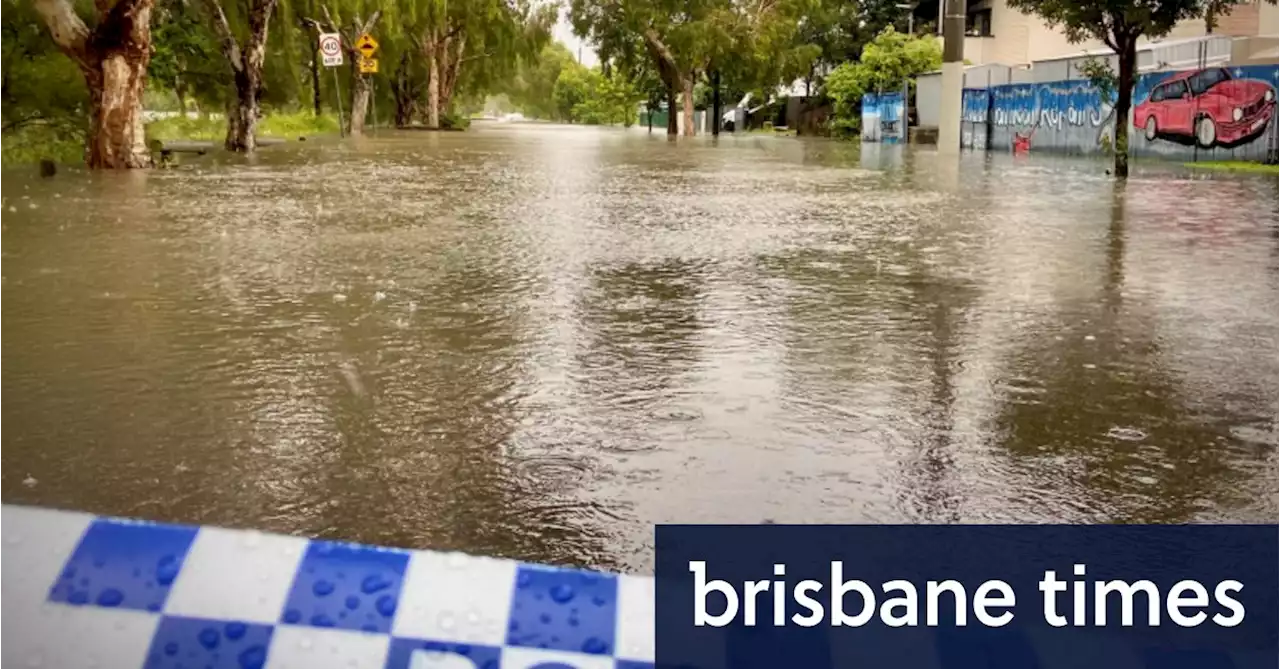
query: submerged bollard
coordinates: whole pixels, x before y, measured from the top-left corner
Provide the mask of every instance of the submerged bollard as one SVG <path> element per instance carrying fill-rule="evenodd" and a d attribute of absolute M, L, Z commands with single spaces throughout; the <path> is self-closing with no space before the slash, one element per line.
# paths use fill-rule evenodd
<path fill-rule="evenodd" d="M 410 667 L 556 667 L 640 669 L 653 666 L 653 578 L 551 567 L 454 553 L 403 550 L 209 527 L 171 525 L 20 506 L 3 505 L 3 605 L 10 624 L 3 628 L 3 666 L 76 667 L 365 667 L 406 669 Z"/>

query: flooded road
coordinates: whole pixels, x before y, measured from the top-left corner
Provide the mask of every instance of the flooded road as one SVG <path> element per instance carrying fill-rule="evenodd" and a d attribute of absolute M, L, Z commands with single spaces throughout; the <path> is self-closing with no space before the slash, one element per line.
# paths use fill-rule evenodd
<path fill-rule="evenodd" d="M 933 152 L 769 137 L 672 142 L 640 131 L 482 125 L 467 133 L 385 135 L 356 144 L 316 141 L 269 148 L 251 162 L 230 157 L 195 158 L 176 170 L 134 174 L 64 173 L 49 181 L 8 169 L 3 184 L 3 501 L 636 571 L 651 570 L 654 522 L 1275 522 L 1277 518 L 1277 192 L 1275 180 L 1138 176 L 1118 190 L 1096 163 L 967 155 L 959 168 L 941 169 Z"/>

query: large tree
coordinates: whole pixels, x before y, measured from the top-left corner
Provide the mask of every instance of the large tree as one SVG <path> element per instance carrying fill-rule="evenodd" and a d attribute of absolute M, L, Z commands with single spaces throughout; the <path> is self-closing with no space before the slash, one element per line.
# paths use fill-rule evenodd
<path fill-rule="evenodd" d="M 236 94 L 227 107 L 228 127 L 224 146 L 229 151 L 251 152 L 256 149 L 256 127 L 259 116 L 269 21 L 278 0 L 247 0 L 247 33 L 243 40 L 238 39 L 223 7 L 224 0 L 204 0 L 220 39 L 223 53 L 233 73 Z"/>
<path fill-rule="evenodd" d="M 592 41 L 603 61 L 614 62 L 628 70 L 638 71 L 641 59 L 649 59 L 666 87 L 668 108 L 668 135 L 678 134 L 678 123 L 676 115 L 677 96 L 682 95 L 684 100 L 685 134 L 693 135 L 693 89 L 700 71 L 706 68 L 712 55 L 728 41 L 725 31 L 719 29 L 729 22 L 729 0 L 690 0 L 683 2 L 672 0 L 571 0 L 569 16 L 577 34 Z"/>
<path fill-rule="evenodd" d="M 555 18 L 555 5 L 532 5 L 526 0 L 469 0 L 465 2 L 441 0 L 421 0 L 416 12 L 416 41 L 427 68 L 427 128 L 438 129 L 442 124 L 442 117 L 448 113 L 454 96 L 469 83 L 495 84 L 509 74 L 521 56 L 533 58 L 547 41 Z M 482 66 L 463 68 L 469 64 Z"/>
<path fill-rule="evenodd" d="M 1133 90 L 1136 82 L 1137 44 L 1142 37 L 1155 38 L 1167 35 L 1180 20 L 1203 15 L 1208 6 L 1222 7 L 1223 0 L 1083 0 L 1008 0 L 1011 7 L 1038 15 L 1052 26 L 1060 27 L 1072 43 L 1093 39 L 1100 40 L 1116 53 L 1118 61 L 1115 76 L 1115 135 L 1114 170 L 1117 177 L 1128 177 L 1128 137 Z"/>
<path fill-rule="evenodd" d="M 91 31 L 69 0 L 34 0 L 34 5 L 59 49 L 77 63 L 88 89 L 90 121 L 87 136 L 86 161 L 90 168 L 138 168 L 152 166 L 151 157 L 145 142 L 143 111 L 143 95 L 151 52 L 151 34 L 150 21 L 154 0 L 95 0 L 96 17 Z"/>
<path fill-rule="evenodd" d="M 812 0 L 571 0 L 569 15 L 577 34 L 594 42 L 603 61 L 613 63 L 634 74 L 640 71 L 639 61 L 648 58 L 666 86 L 669 112 L 668 134 L 677 134 L 676 105 L 678 95 L 683 102 L 684 134 L 694 135 L 694 88 L 701 76 L 712 73 L 712 82 L 718 81 L 720 72 L 729 74 L 737 87 L 771 89 L 797 69 L 806 68 L 818 50 L 806 45 L 798 45 L 795 39 L 800 18 Z"/>

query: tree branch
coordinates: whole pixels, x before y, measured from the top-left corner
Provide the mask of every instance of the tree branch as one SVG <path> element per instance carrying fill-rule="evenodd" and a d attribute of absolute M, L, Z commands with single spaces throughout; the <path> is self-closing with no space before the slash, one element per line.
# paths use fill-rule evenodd
<path fill-rule="evenodd" d="M 329 30 L 332 32 L 337 32 L 337 25 L 332 16 L 328 7 L 322 4 L 321 7 L 322 13 Z"/>
<path fill-rule="evenodd" d="M 58 48 L 83 67 L 92 67 L 88 52 L 89 29 L 77 14 L 68 0 L 34 0 L 34 7 L 41 16 Z"/>
<path fill-rule="evenodd" d="M 118 0 L 109 9 L 99 17 L 98 25 L 90 37 L 90 46 L 101 53 L 124 48 L 139 50 L 151 48 L 147 36 L 138 33 L 139 27 L 148 30 L 150 25 L 150 12 L 155 0 Z"/>
<path fill-rule="evenodd" d="M 480 54 L 474 55 L 458 60 L 457 63 L 458 65 L 475 60 L 487 58 L 493 55 L 492 51 Z"/>
<path fill-rule="evenodd" d="M 219 37 L 224 55 L 230 63 L 234 71 L 239 72 L 243 70 L 244 64 L 239 45 L 230 27 L 219 0 L 204 0 L 205 5 L 212 16 L 215 30 Z"/>

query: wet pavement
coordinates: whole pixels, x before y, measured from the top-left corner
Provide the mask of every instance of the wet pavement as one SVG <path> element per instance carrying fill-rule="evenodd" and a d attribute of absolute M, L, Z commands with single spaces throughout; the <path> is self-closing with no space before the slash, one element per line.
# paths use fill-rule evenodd
<path fill-rule="evenodd" d="M 52 180 L 7 168 L 3 185 L 3 501 L 636 571 L 652 569 L 652 524 L 663 522 L 1180 522 L 1277 520 L 1277 186 L 1274 178 L 1205 177 L 1156 166 L 1117 188 L 1095 161 L 972 155 L 947 169 L 932 151 L 756 136 L 672 142 L 637 130 L 479 124 L 468 133 L 389 133 L 357 143 L 311 142 L 272 147 L 250 161 L 226 155 L 189 159 L 178 169 L 121 175 L 65 170 Z"/>

